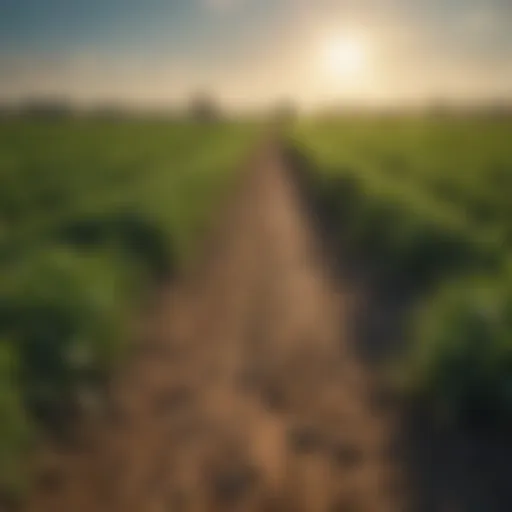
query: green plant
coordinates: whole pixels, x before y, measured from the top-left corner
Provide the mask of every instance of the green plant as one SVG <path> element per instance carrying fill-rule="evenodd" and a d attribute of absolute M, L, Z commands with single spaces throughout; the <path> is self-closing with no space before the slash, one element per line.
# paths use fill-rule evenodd
<path fill-rule="evenodd" d="M 404 370 L 408 376 L 410 387 L 414 394 L 427 400 L 436 411 L 453 421 L 461 418 L 481 421 L 512 420 L 512 289 L 491 279 L 467 279 L 446 286 L 427 300 L 418 313 L 414 323 L 412 351 L 406 361 Z"/>
<path fill-rule="evenodd" d="M 25 404 L 39 418 L 53 421 L 72 408 L 80 387 L 95 384 L 108 369 L 119 355 L 120 331 L 125 303 L 122 299 L 121 276 L 113 262 L 98 256 L 84 256 L 59 248 L 38 252 L 24 259 L 9 269 L 2 279 L 0 297 L 0 330 L 11 340 L 19 355 L 19 373 Z"/>
<path fill-rule="evenodd" d="M 16 350 L 9 340 L 1 339 L 0 344 L 0 495 L 4 495 L 10 500 L 16 500 L 24 491 L 27 484 L 27 478 L 23 466 L 23 459 L 32 445 L 34 432 L 23 404 L 18 372 L 19 371 Z"/>

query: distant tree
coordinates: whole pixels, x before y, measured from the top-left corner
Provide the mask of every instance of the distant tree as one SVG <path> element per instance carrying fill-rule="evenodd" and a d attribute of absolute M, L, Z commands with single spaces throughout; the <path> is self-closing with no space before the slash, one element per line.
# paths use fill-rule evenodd
<path fill-rule="evenodd" d="M 66 100 L 58 98 L 33 98 L 25 101 L 20 107 L 19 113 L 23 116 L 53 119 L 68 117 L 72 115 L 73 111 L 72 107 Z"/>
<path fill-rule="evenodd" d="M 485 117 L 492 119 L 507 119 L 511 117 L 512 111 L 512 104 L 505 100 L 494 100 L 482 108 L 482 112 Z"/>
<path fill-rule="evenodd" d="M 104 104 L 97 105 L 94 109 L 90 111 L 91 116 L 101 119 L 108 120 L 117 120 L 126 118 L 128 115 L 128 109 L 121 104 L 113 103 L 102 103 Z"/>
<path fill-rule="evenodd" d="M 293 101 L 289 100 L 282 100 L 275 106 L 274 113 L 274 119 L 279 122 L 286 122 L 293 121 L 297 116 L 297 107 Z"/>
<path fill-rule="evenodd" d="M 453 114 L 453 108 L 450 104 L 450 102 L 442 98 L 433 98 L 429 103 L 426 108 L 427 115 L 434 118 L 438 118 L 447 117 L 451 114 Z"/>
<path fill-rule="evenodd" d="M 7 103 L 0 103 L 0 119 L 4 118 L 8 118 L 12 116 L 14 113 L 14 108 L 11 104 Z"/>
<path fill-rule="evenodd" d="M 212 122 L 218 120 L 221 116 L 220 109 L 213 97 L 213 96 L 207 93 L 201 93 L 194 96 L 190 102 L 189 111 L 190 117 L 195 120 L 203 122 Z"/>

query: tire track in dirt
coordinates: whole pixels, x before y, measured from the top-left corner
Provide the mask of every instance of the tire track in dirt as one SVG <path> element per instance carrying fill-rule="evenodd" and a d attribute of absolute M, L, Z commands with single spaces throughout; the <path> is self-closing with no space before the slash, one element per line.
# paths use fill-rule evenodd
<path fill-rule="evenodd" d="M 113 386 L 109 415 L 84 428 L 88 435 L 82 450 L 66 448 L 45 458 L 45 463 L 62 475 L 57 486 L 40 485 L 29 501 L 28 512 L 162 512 L 231 510 L 236 511 L 401 511 L 393 466 L 388 453 L 393 423 L 371 405 L 371 381 L 350 352 L 351 290 L 335 290 L 306 213 L 279 146 L 269 145 L 249 169 L 219 231 L 214 249 L 199 272 L 165 292 L 145 329 L 144 342 L 132 364 Z"/>

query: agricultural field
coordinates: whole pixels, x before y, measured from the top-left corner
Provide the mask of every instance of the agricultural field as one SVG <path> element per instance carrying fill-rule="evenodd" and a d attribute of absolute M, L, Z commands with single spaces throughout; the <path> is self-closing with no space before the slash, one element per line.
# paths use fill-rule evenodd
<path fill-rule="evenodd" d="M 0 123 L 0 506 L 27 502 L 27 511 L 95 510 L 104 505 L 105 487 L 119 490 L 112 503 L 128 503 L 135 483 L 143 489 L 133 510 L 144 510 L 148 503 L 166 503 L 178 475 L 171 471 L 153 488 L 146 485 L 159 468 L 161 452 L 177 464 L 186 459 L 198 476 L 210 462 L 211 449 L 228 439 L 248 448 L 261 446 L 284 471 L 291 460 L 297 470 L 312 450 L 330 467 L 342 468 L 336 483 L 342 485 L 363 468 L 362 510 L 373 510 L 388 497 L 398 511 L 402 496 L 385 497 L 375 485 L 374 472 L 409 474 L 423 470 L 412 439 L 401 429 L 389 434 L 387 416 L 409 416 L 411 401 L 429 421 L 462 428 L 477 420 L 493 426 L 509 425 L 512 409 L 512 121 L 452 118 L 374 118 L 325 121 L 302 119 L 275 130 L 267 144 L 258 145 L 263 126 L 249 123 L 76 119 L 17 119 Z M 365 342 L 364 329 L 351 329 L 358 323 L 384 325 L 376 334 L 385 338 L 386 298 L 400 297 L 403 345 L 374 365 L 351 350 Z M 87 422 L 74 422 L 88 398 L 109 397 L 94 449 L 76 453 L 88 438 L 66 426 L 87 427 Z M 40 446 L 59 451 L 49 473 L 60 475 L 60 488 L 33 484 L 48 469 L 26 469 Z M 133 341 L 135 328 L 153 294 L 170 284 L 173 293 L 159 294 L 146 339 Z M 245 460 L 236 461 L 235 476 L 259 466 L 262 476 L 268 473 L 265 456 L 242 450 Z M 292 488 L 316 501 L 324 465 L 307 486 L 292 470 Z M 204 252 L 204 271 L 188 274 L 215 219 L 211 254 Z M 222 494 L 226 486 L 217 480 L 232 452 L 227 450 L 205 485 Z M 93 476 L 119 462 L 121 454 L 127 470 L 98 479 Z M 338 504 L 338 487 L 322 489 L 322 503 Z M 267 446 L 269 418 L 283 429 Z M 351 470 L 337 443 L 341 431 L 343 452 L 355 454 Z M 399 461 L 390 446 L 398 441 L 406 455 Z M 434 469 L 448 480 L 446 457 Z M 120 387 L 108 387 L 112 375 L 125 377 Z M 194 278 L 173 288 L 177 273 Z M 194 450 L 180 436 L 192 430 Z M 229 215 L 217 217 L 229 196 Z M 436 439 L 420 436 L 432 451 Z M 398 399 L 375 405 L 383 395 Z M 104 440 L 118 439 L 118 451 Z M 205 487 L 198 479 L 191 495 Z M 388 454 L 381 470 L 377 466 L 383 453 Z M 375 296 L 380 310 L 367 306 Z M 214 414 L 219 423 L 205 429 Z M 287 500 L 288 487 L 279 490 Z M 348 304 L 346 297 L 362 297 Z M 243 162 L 252 153 L 250 166 Z"/>
<path fill-rule="evenodd" d="M 293 128 L 291 141 L 306 170 L 305 179 L 316 208 L 342 252 L 359 261 L 391 289 L 414 290 L 420 304 L 407 313 L 407 349 L 391 373 L 416 398 L 423 398 L 436 411 L 452 420 L 470 417 L 480 419 L 512 417 L 512 125 L 510 120 L 412 118 L 400 119 L 355 118 L 343 120 L 302 121 Z"/>
<path fill-rule="evenodd" d="M 133 121 L 63 120 L 20 120 L 0 123 L 0 487 L 21 493 L 23 484 L 22 454 L 29 451 L 40 435 L 42 426 L 54 425 L 73 410 L 78 395 L 82 390 L 100 387 L 127 349 L 126 323 L 141 297 L 156 282 L 163 282 L 194 257 L 197 241 L 208 226 L 210 214 L 221 202 L 237 169 L 255 141 L 257 129 L 250 125 L 222 123 L 212 124 Z"/>

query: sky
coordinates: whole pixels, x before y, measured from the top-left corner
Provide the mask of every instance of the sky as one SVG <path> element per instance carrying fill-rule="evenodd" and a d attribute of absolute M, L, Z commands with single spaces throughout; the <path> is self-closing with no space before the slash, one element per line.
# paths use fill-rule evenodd
<path fill-rule="evenodd" d="M 286 98 L 305 106 L 314 107 L 335 102 L 365 102 L 369 103 L 414 102 L 436 98 L 462 101 L 512 97 L 512 0 L 88 0 L 0 0 L 0 99 L 11 101 L 37 96 L 61 96 L 86 105 L 107 102 L 125 102 L 143 105 L 180 104 L 197 91 L 209 91 L 227 105 L 261 107 Z"/>

